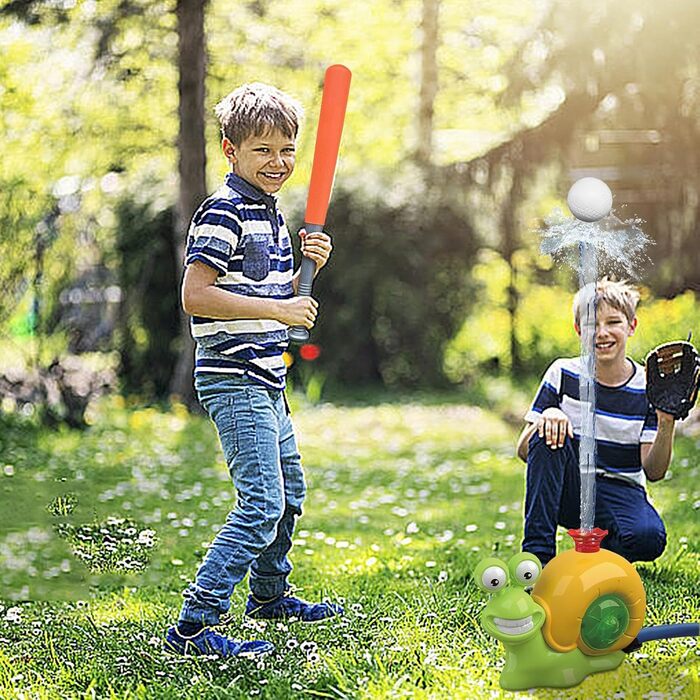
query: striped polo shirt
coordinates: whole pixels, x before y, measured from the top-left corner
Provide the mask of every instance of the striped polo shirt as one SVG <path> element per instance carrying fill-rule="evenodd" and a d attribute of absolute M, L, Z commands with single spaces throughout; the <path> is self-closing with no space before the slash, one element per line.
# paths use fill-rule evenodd
<path fill-rule="evenodd" d="M 266 194 L 233 173 L 229 173 L 221 187 L 203 202 L 193 217 L 188 234 L 185 265 L 199 261 L 218 271 L 216 286 L 233 293 L 250 296 L 284 299 L 292 297 L 293 256 L 290 236 L 283 217 L 277 208 L 275 197 Z M 196 344 L 195 375 L 210 373 L 244 375 L 269 388 L 281 389 L 285 387 L 286 368 L 282 355 L 288 344 L 287 326 L 275 320 L 259 319 L 218 320 L 193 315 L 190 329 Z"/>
<path fill-rule="evenodd" d="M 634 370 L 629 380 L 620 386 L 610 387 L 596 382 L 596 420 L 595 424 L 597 461 L 597 473 L 610 477 L 623 479 L 644 486 L 645 478 L 641 462 L 640 443 L 653 443 L 657 430 L 657 416 L 646 395 L 646 381 L 644 367 L 630 359 Z M 546 408 L 555 407 L 563 411 L 571 421 L 574 434 L 574 442 L 578 445 L 581 432 L 581 406 L 579 390 L 580 358 L 561 358 L 553 362 L 545 373 L 532 406 L 525 416 L 525 421 L 535 423 Z"/>

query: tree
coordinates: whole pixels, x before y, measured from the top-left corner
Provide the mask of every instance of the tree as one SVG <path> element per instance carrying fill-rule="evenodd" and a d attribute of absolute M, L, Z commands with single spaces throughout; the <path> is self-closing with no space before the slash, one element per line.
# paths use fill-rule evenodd
<path fill-rule="evenodd" d="M 178 266 L 182 264 L 186 234 L 190 217 L 206 195 L 206 171 L 204 111 L 206 52 L 204 33 L 204 14 L 209 0 L 177 0 L 174 9 L 177 21 L 178 48 L 177 53 L 179 103 L 178 108 L 179 127 L 177 140 L 179 185 L 178 190 L 176 225 L 173 232 L 178 259 Z M 131 63 L 129 53 L 120 51 L 116 46 L 120 37 L 120 31 L 131 18 L 142 16 L 145 8 L 164 5 L 156 0 L 121 0 L 118 4 L 102 12 L 95 21 L 99 31 L 95 46 L 95 62 L 110 66 L 112 70 L 123 71 L 126 79 L 133 75 L 134 67 Z M 71 20 L 71 12 L 48 0 L 14 0 L 1 9 L 2 15 L 15 17 L 29 24 L 54 23 L 65 24 Z M 180 358 L 171 383 L 171 392 L 176 394 L 190 406 L 194 401 L 191 377 L 193 347 L 184 313 L 180 309 L 181 325 Z M 3 211 L 13 211 L 9 206 Z"/>
<path fill-rule="evenodd" d="M 179 191 L 175 232 L 179 262 L 184 260 L 186 237 L 191 217 L 207 193 L 204 112 L 206 58 L 206 49 L 204 31 L 204 15 L 207 2 L 200 0 L 177 0 L 178 51 L 179 133 L 178 140 L 179 162 Z M 191 407 L 194 402 L 192 379 L 194 345 L 190 335 L 188 318 L 180 308 L 180 347 L 179 358 L 171 383 L 171 393 L 179 396 Z"/>
<path fill-rule="evenodd" d="M 418 141 L 416 149 L 416 159 L 419 165 L 427 170 L 431 165 L 433 160 L 433 126 L 434 104 L 438 89 L 438 75 L 437 54 L 439 39 L 439 12 L 440 0 L 422 0 L 422 12 L 421 73 L 418 114 Z"/>

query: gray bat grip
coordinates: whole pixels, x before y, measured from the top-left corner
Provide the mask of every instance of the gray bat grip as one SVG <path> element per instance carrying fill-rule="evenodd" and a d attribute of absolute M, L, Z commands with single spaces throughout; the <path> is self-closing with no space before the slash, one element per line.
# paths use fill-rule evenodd
<path fill-rule="evenodd" d="M 308 257 L 304 256 L 301 263 L 297 292 L 297 296 L 311 296 L 314 276 L 316 268 L 316 263 Z M 306 343 L 310 337 L 309 331 L 303 326 L 295 326 L 289 329 L 288 337 L 290 341 L 296 344 Z M 323 225 L 307 223 L 303 226 L 307 233 L 319 232 L 323 231 Z"/>

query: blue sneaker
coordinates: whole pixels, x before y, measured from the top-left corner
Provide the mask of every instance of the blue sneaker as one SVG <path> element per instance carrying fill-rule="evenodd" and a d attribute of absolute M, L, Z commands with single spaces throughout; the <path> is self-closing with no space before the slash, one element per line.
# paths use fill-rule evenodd
<path fill-rule="evenodd" d="M 295 618 L 304 622 L 317 622 L 334 616 L 343 614 L 343 608 L 338 604 L 325 602 L 312 604 L 292 596 L 289 591 L 283 595 L 269 601 L 261 602 L 249 595 L 246 607 L 245 614 L 254 619 L 284 619 Z"/>
<path fill-rule="evenodd" d="M 260 640 L 250 641 L 236 641 L 218 633 L 210 627 L 206 627 L 196 634 L 190 637 L 182 636 L 174 625 L 167 630 L 165 641 L 165 649 L 177 654 L 194 656 L 205 655 L 217 655 L 223 657 L 258 657 L 274 650 L 274 645 L 270 642 Z"/>

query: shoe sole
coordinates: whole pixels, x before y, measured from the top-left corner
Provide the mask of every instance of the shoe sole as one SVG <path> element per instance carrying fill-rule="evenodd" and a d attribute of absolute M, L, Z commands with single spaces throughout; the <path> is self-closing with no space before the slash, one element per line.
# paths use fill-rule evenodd
<path fill-rule="evenodd" d="M 205 658 L 216 657 L 217 660 L 226 659 L 236 659 L 240 658 L 249 659 L 257 659 L 272 653 L 276 649 L 273 647 L 260 651 L 245 651 L 233 656 L 223 656 L 215 652 L 208 654 L 204 654 L 195 646 L 190 642 L 186 642 L 184 651 L 177 649 L 173 644 L 166 640 L 163 646 L 165 652 L 183 658 Z M 188 646 L 197 650 L 196 653 L 188 653 Z"/>

